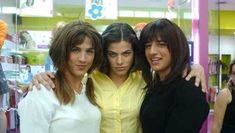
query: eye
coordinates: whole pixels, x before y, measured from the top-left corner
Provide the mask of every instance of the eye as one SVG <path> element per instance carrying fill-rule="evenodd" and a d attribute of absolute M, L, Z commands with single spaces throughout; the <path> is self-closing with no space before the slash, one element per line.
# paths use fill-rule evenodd
<path fill-rule="evenodd" d="M 127 51 L 122 54 L 125 58 L 126 57 L 129 56 L 132 52 L 131 51 Z"/>
<path fill-rule="evenodd" d="M 95 49 L 93 48 L 89 49 L 87 51 L 88 54 L 94 54 L 95 53 Z"/>
<path fill-rule="evenodd" d="M 162 46 L 166 46 L 167 44 L 164 42 L 163 42 L 158 43 Z"/>
<path fill-rule="evenodd" d="M 146 43 L 145 46 L 146 49 L 151 47 L 153 45 L 150 43 Z"/>
<path fill-rule="evenodd" d="M 158 47 L 167 47 L 167 44 L 163 41 L 158 41 L 157 44 Z"/>
<path fill-rule="evenodd" d="M 71 50 L 71 52 L 76 54 L 80 52 L 80 49 L 76 47 L 73 47 Z"/>
<path fill-rule="evenodd" d="M 108 56 L 114 58 L 112 57 L 116 57 L 118 55 L 116 53 L 112 52 L 108 52 Z"/>

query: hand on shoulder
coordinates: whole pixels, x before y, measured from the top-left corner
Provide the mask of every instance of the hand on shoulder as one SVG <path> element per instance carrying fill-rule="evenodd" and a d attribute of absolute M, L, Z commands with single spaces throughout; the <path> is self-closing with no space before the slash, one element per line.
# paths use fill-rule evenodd
<path fill-rule="evenodd" d="M 228 104 L 232 101 L 232 97 L 231 92 L 228 88 L 225 88 L 221 90 L 218 95 L 217 100 L 221 101 L 222 102 Z"/>

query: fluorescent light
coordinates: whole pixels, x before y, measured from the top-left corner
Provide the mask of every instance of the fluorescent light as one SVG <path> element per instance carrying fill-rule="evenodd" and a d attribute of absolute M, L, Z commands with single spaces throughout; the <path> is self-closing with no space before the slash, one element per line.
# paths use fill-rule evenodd
<path fill-rule="evenodd" d="M 187 19 L 192 19 L 192 13 L 190 12 L 187 12 L 183 13 L 183 15 L 184 17 L 182 18 Z"/>
<path fill-rule="evenodd" d="M 156 11 L 150 11 L 150 17 L 153 18 L 164 18 L 165 17 L 165 13 L 164 12 Z"/>
<path fill-rule="evenodd" d="M 19 9 L 15 7 L 2 7 L 2 14 L 18 14 L 19 13 Z"/>
<path fill-rule="evenodd" d="M 177 18 L 177 13 L 175 12 L 169 11 L 171 12 L 166 12 L 166 18 L 171 19 Z"/>
<path fill-rule="evenodd" d="M 134 17 L 134 12 L 131 10 L 120 10 L 119 12 L 119 16 L 122 17 Z"/>
<path fill-rule="evenodd" d="M 149 17 L 149 12 L 147 11 L 134 11 L 134 16 L 137 17 Z"/>

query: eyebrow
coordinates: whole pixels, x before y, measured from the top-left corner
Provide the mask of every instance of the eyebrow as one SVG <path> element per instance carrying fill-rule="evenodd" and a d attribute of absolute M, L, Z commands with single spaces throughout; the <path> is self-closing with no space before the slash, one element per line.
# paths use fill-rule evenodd
<path fill-rule="evenodd" d="M 128 50 L 121 52 L 123 53 L 128 52 L 132 52 L 133 50 L 128 49 Z M 114 53 L 118 53 L 113 51 L 111 51 L 113 50 L 108 50 L 108 52 Z"/>

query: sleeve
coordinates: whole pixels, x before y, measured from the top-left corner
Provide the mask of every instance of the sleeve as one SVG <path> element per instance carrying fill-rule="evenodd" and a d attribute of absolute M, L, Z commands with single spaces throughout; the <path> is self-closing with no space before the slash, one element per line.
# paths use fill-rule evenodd
<path fill-rule="evenodd" d="M 0 64 L 0 95 L 2 95 L 8 92 L 9 92 L 7 81 L 7 79 L 5 77 L 2 67 L 1 62 Z"/>
<path fill-rule="evenodd" d="M 0 49 L 1 49 L 4 41 L 7 34 L 8 28 L 7 29 L 7 24 L 2 20 L 0 18 Z"/>
<path fill-rule="evenodd" d="M 49 133 L 50 122 L 52 118 L 53 114 L 53 106 L 51 103 L 52 100 L 53 102 L 53 95 L 49 94 L 52 93 L 44 88 L 40 89 L 42 90 L 37 90 L 34 86 L 33 91 L 29 92 L 26 97 L 22 100 L 20 102 L 18 105 L 18 111 L 20 118 L 20 132 L 23 133 L 33 133 L 31 132 L 38 133 Z"/>
<path fill-rule="evenodd" d="M 186 85 L 180 88 L 177 88 L 175 103 L 170 109 L 167 124 L 166 129 L 166 133 L 180 132 L 181 133 L 198 133 L 203 123 L 206 119 L 209 112 L 209 106 L 207 102 L 205 94 L 201 91 L 201 88 L 197 87 L 194 86 L 194 79 L 193 81 L 189 81 L 189 83 L 186 83 Z"/>

